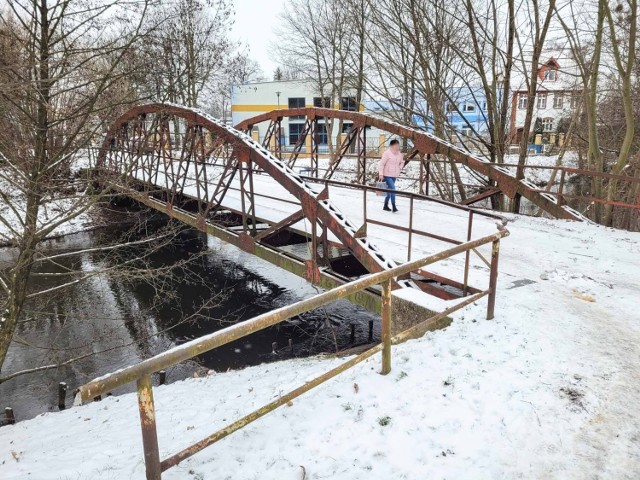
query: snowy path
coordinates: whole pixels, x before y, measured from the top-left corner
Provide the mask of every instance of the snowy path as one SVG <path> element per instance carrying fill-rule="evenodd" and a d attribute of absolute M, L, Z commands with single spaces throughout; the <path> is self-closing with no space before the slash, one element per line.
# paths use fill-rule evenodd
<path fill-rule="evenodd" d="M 512 216 L 511 235 L 502 244 L 499 288 L 495 321 L 484 321 L 485 300 L 456 314 L 451 327 L 393 348 L 393 373 L 385 377 L 378 375 L 379 357 L 369 360 L 163 474 L 165 479 L 395 479 L 640 479 L 640 235 L 584 224 Z M 141 479 L 145 477 L 135 396 L 127 395 L 49 415 L 0 429 L 0 479 Z M 171 454 L 342 360 L 317 358 L 282 362 L 177 383 L 155 389 L 161 456 Z M 535 282 L 516 287 L 513 281 L 524 279 Z"/>

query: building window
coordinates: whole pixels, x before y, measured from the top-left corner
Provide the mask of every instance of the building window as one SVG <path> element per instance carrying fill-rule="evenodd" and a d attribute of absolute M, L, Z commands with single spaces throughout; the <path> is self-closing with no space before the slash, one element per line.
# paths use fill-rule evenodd
<path fill-rule="evenodd" d="M 289 123 L 289 145 L 296 145 L 300 139 L 304 130 L 304 123 Z"/>
<path fill-rule="evenodd" d="M 542 121 L 542 128 L 544 132 L 549 132 L 553 130 L 553 118 L 544 118 Z"/>
<path fill-rule="evenodd" d="M 328 137 L 326 125 L 323 123 L 318 123 L 317 125 L 316 136 L 315 141 L 317 145 L 328 145 Z"/>
<path fill-rule="evenodd" d="M 540 109 L 546 109 L 547 107 L 547 95 L 546 93 L 542 93 L 538 95 L 537 104 L 537 108 Z"/>
<path fill-rule="evenodd" d="M 354 97 L 343 97 L 341 100 L 341 109 L 347 111 L 356 111 L 357 109 L 356 101 Z"/>
<path fill-rule="evenodd" d="M 342 128 L 342 133 L 347 134 L 350 132 L 353 126 L 353 124 L 351 123 L 343 123 Z"/>
<path fill-rule="evenodd" d="M 557 79 L 557 70 L 553 69 L 549 69 L 544 72 L 544 79 L 548 81 L 556 81 Z"/>
<path fill-rule="evenodd" d="M 557 109 L 562 109 L 563 107 L 564 101 L 564 97 L 563 93 L 556 93 L 554 96 L 554 108 Z"/>
<path fill-rule="evenodd" d="M 463 111 L 466 112 L 474 112 L 475 110 L 475 105 L 469 103 L 465 103 L 463 106 Z"/>
<path fill-rule="evenodd" d="M 461 131 L 461 135 L 464 137 L 471 137 L 473 133 L 473 129 L 467 126 L 468 127 L 462 127 L 460 131 Z"/>
<path fill-rule="evenodd" d="M 288 99 L 288 108 L 291 109 L 301 108 L 305 108 L 305 104 L 306 100 L 304 97 L 291 97 L 289 98 Z M 292 120 L 304 120 L 306 116 L 302 115 L 298 115 L 300 116 L 293 116 L 289 118 Z"/>
<path fill-rule="evenodd" d="M 528 98 L 527 94 L 520 94 L 518 98 L 518 108 L 521 109 L 526 109 L 527 107 L 528 102 Z"/>
<path fill-rule="evenodd" d="M 579 93 L 575 93 L 571 95 L 571 100 L 570 105 L 572 109 L 574 109 L 578 108 L 581 102 L 581 96 Z"/>
<path fill-rule="evenodd" d="M 330 97 L 314 97 L 313 102 L 314 107 L 321 108 L 331 108 L 331 101 Z"/>
<path fill-rule="evenodd" d="M 297 108 L 304 108 L 305 106 L 305 98 L 303 97 L 295 97 L 293 98 L 288 98 L 288 108 L 292 109 Z"/>

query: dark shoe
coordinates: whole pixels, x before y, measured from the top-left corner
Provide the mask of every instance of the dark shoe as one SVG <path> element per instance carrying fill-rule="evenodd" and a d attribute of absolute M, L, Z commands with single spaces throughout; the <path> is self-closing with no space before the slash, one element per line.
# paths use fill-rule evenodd
<path fill-rule="evenodd" d="M 396 213 L 398 212 L 398 210 L 394 204 L 393 206 L 393 212 Z"/>
<path fill-rule="evenodd" d="M 386 211 L 391 211 L 391 209 L 387 206 L 389 205 L 384 205 L 383 210 Z"/>

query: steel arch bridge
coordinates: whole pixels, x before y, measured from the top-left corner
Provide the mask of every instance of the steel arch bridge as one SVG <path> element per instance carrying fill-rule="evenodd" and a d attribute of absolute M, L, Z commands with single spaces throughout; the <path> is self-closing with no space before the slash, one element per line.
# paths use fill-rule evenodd
<path fill-rule="evenodd" d="M 459 240 L 428 232 L 412 221 L 414 204 L 421 203 L 460 210 L 464 220 L 467 241 L 472 239 L 473 214 L 482 216 L 494 228 L 502 229 L 506 221 L 502 217 L 418 194 L 398 192 L 411 197 L 409 227 L 381 222 L 367 214 L 367 193 L 374 194 L 369 187 L 303 177 L 249 136 L 196 109 L 170 104 L 153 103 L 134 107 L 116 120 L 106 134 L 96 163 L 97 181 L 118 194 L 124 195 L 249 252 L 325 288 L 332 288 L 367 273 L 375 273 L 395 267 L 397 263 L 375 244 L 367 234 L 367 224 L 379 228 L 390 228 L 409 236 L 407 247 L 409 260 L 412 252 L 411 235 L 451 244 L 461 244 Z M 395 280 L 394 287 L 416 288 L 446 300 L 463 297 L 480 291 L 468 283 L 469 259 L 467 255 L 463 282 L 424 270 Z M 348 189 L 363 209 L 361 224 L 354 224 L 329 198 L 329 186 L 338 189 L 341 203 Z M 376 291 L 363 291 L 349 298 L 372 311 L 379 311 L 380 297 Z"/>
<path fill-rule="evenodd" d="M 424 131 L 408 127 L 388 119 L 373 114 L 322 108 L 301 108 L 276 110 L 242 121 L 235 127 L 250 134 L 254 126 L 268 121 L 268 127 L 261 145 L 273 151 L 276 157 L 286 162 L 289 167 L 293 168 L 306 145 L 311 146 L 305 154 L 311 158 L 310 171 L 318 175 L 319 144 L 318 139 L 319 125 L 329 120 L 350 122 L 352 127 L 337 147 L 334 160 L 325 171 L 323 177 L 329 179 L 334 175 L 344 157 L 350 152 L 354 152 L 357 158 L 356 175 L 356 183 L 366 183 L 367 147 L 367 130 L 372 126 L 384 132 L 409 140 L 411 147 L 405 157 L 405 163 L 418 159 L 421 163 L 420 193 L 424 193 L 423 167 L 428 168 L 430 156 L 436 154 L 444 156 L 455 164 L 462 165 L 486 178 L 487 188 L 479 194 L 463 199 L 463 203 L 468 205 L 492 196 L 501 192 L 512 199 L 518 194 L 556 218 L 582 221 L 584 218 L 580 213 L 568 206 L 559 204 L 558 199 L 552 195 L 540 191 L 537 186 L 525 180 L 518 180 L 507 168 L 490 163 L 485 159 L 457 147 L 451 143 Z M 303 131 L 290 152 L 284 152 L 278 136 L 281 130 L 283 118 L 304 119 Z"/>

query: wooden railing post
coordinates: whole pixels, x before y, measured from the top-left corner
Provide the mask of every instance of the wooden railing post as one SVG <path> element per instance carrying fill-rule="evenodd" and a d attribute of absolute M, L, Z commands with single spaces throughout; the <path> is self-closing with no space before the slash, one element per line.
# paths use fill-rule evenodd
<path fill-rule="evenodd" d="M 488 297 L 487 316 L 487 320 L 490 320 L 494 318 L 494 313 L 496 293 L 498 270 L 499 249 L 500 243 L 499 239 L 492 242 L 492 247 L 489 288 L 490 292 Z"/>
<path fill-rule="evenodd" d="M 382 367 L 381 374 L 386 375 L 391 371 L 391 280 L 386 280 L 382 285 L 382 310 L 381 314 L 382 318 L 382 342 L 383 346 L 382 353 Z"/>
<path fill-rule="evenodd" d="M 155 413 L 152 386 L 152 380 L 150 375 L 146 375 L 137 380 L 137 393 L 142 434 L 143 446 L 147 480 L 161 480 L 161 469 L 156 427 Z"/>

